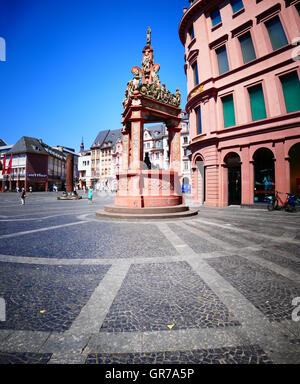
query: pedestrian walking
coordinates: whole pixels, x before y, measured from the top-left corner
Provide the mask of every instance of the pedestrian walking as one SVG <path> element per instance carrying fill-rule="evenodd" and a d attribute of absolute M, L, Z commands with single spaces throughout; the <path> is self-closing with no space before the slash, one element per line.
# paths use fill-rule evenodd
<path fill-rule="evenodd" d="M 25 204 L 26 193 L 24 188 L 22 188 L 20 195 L 22 205 L 26 205 Z"/>
<path fill-rule="evenodd" d="M 32 193 L 32 186 L 30 186 L 29 189 L 30 193 Z"/>
<path fill-rule="evenodd" d="M 90 188 L 88 194 L 88 200 L 91 204 L 92 202 L 93 194 L 93 190 L 94 189 Z"/>

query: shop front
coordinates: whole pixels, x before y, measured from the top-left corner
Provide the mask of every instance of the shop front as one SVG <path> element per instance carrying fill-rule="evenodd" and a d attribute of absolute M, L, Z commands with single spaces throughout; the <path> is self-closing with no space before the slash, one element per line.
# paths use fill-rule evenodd
<path fill-rule="evenodd" d="M 26 189 L 29 190 L 31 186 L 33 192 L 34 191 L 37 192 L 48 191 L 48 176 L 44 174 L 35 174 L 29 173 L 28 172 L 27 177 Z"/>
<path fill-rule="evenodd" d="M 267 199 L 267 196 L 275 196 L 275 177 L 274 156 L 273 152 L 267 148 L 259 148 L 255 153 L 253 157 L 254 163 L 254 203 L 265 203 Z"/>

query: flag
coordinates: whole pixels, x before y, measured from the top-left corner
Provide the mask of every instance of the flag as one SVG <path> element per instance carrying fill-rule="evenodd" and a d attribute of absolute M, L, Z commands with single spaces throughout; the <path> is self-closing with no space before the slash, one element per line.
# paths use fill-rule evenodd
<path fill-rule="evenodd" d="M 12 159 L 12 153 L 11 155 L 8 167 L 7 172 L 7 174 L 11 174 Z"/>
<path fill-rule="evenodd" d="M 2 175 L 6 174 L 5 173 L 6 161 L 6 153 L 4 156 L 3 162 Z"/>

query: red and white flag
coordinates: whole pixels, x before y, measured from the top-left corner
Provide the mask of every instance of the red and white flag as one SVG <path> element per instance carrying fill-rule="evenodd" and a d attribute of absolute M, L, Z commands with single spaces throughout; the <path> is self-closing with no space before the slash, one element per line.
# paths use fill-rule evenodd
<path fill-rule="evenodd" d="M 5 173 L 6 161 L 6 153 L 4 156 L 2 167 L 3 165 L 2 170 L 2 175 L 6 174 Z"/>
<path fill-rule="evenodd" d="M 7 174 L 11 174 L 12 160 L 12 155 L 11 155 L 8 167 L 7 172 Z"/>

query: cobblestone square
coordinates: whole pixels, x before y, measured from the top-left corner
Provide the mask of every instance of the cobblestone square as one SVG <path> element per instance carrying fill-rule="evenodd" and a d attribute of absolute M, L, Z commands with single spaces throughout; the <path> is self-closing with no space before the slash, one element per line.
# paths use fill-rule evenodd
<path fill-rule="evenodd" d="M 56 193 L 29 193 L 25 206 L 21 206 L 17 193 L 0 194 L 0 297 L 5 300 L 5 321 L 0 321 L 0 364 L 31 364 L 75 363 L 88 364 L 267 364 L 300 363 L 300 321 L 295 321 L 300 314 L 292 300 L 300 296 L 299 212 L 291 213 L 234 207 L 220 208 L 198 207 L 199 215 L 186 219 L 151 221 L 110 220 L 97 218 L 95 212 L 113 201 L 111 197 L 98 193 L 90 205 L 85 194 L 79 201 L 58 201 Z"/>

